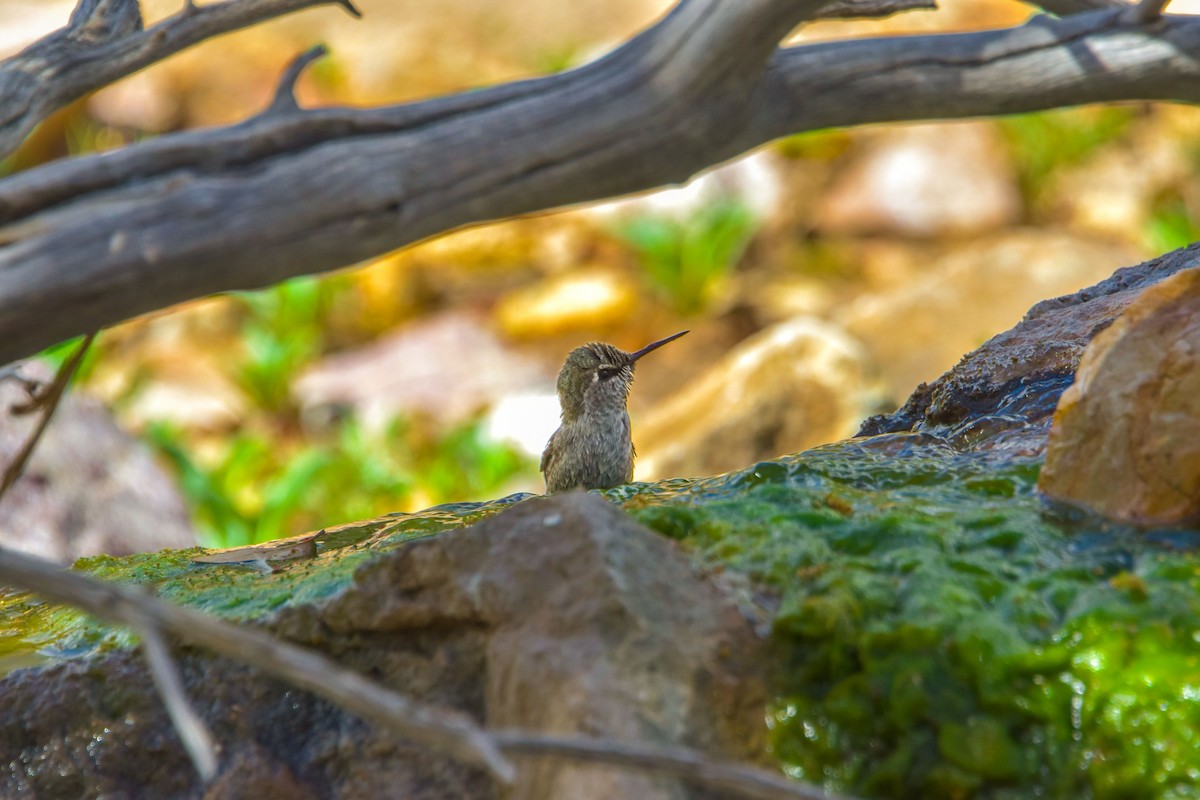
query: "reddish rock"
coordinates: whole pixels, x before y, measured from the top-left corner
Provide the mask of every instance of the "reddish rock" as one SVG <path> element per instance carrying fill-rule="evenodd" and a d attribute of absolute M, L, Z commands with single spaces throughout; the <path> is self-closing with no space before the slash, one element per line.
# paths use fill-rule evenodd
<path fill-rule="evenodd" d="M 1086 507 L 1122 522 L 1151 525 L 1170 525 L 1200 519 L 1200 269 L 1189 269 L 1143 291 L 1114 323 L 1095 338 L 1082 357 L 1074 384 L 1062 394 L 1054 419 L 1038 487 L 1048 495 Z"/>

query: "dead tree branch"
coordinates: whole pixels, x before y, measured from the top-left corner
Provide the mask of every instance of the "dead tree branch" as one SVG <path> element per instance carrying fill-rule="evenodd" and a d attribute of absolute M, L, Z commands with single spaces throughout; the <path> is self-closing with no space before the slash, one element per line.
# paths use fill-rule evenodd
<path fill-rule="evenodd" d="M 794 24 L 821 12 L 821 0 L 684 0 L 670 15 L 608 56 L 571 72 L 406 105 L 369 109 L 270 110 L 237 126 L 165 136 L 111 153 L 55 163 L 0 180 L 0 364 L 81 332 L 213 292 L 264 287 L 289 277 L 343 267 L 457 227 L 673 184 L 772 139 L 799 131 L 878 122 L 1003 114 L 1114 100 L 1200 100 L 1200 19 L 1168 15 L 1149 28 L 1125 10 L 1097 11 L 1056 19 L 1041 15 L 1016 28 L 965 34 L 850 40 L 774 49 Z"/>
<path fill-rule="evenodd" d="M 0 584 L 28 590 L 54 602 L 72 605 L 98 617 L 141 631 L 156 679 L 171 684 L 164 693 L 173 712 L 186 720 L 176 727 L 201 751 L 197 763 L 203 775 L 208 768 L 204 759 L 212 757 L 206 729 L 187 704 L 176 670 L 164 645 L 155 639 L 165 633 L 182 641 L 251 666 L 330 701 L 353 714 L 445 754 L 488 769 L 498 781 L 511 782 L 514 768 L 504 754 L 551 755 L 682 776 L 701 784 L 722 788 L 742 796 L 775 800 L 840 800 L 821 790 L 754 767 L 713 760 L 693 750 L 579 737 L 557 737 L 522 731 L 490 733 L 459 712 L 425 704 L 385 688 L 315 652 L 284 642 L 265 632 L 226 622 L 204 613 L 165 602 L 134 588 L 96 580 L 39 558 L 0 548 Z"/>
<path fill-rule="evenodd" d="M 359 17 L 350 0 L 234 0 L 203 6 L 185 5 L 183 10 L 144 31 L 138 0 L 82 0 L 64 28 L 30 45 L 17 55 L 0 63 L 0 159 L 14 151 L 39 122 L 61 107 L 89 93 L 204 40 L 312 6 L 335 3 Z"/>
<path fill-rule="evenodd" d="M 814 19 L 862 19 L 887 17 L 904 11 L 919 10 L 933 10 L 937 8 L 935 0 L 835 0 L 817 11 Z"/>

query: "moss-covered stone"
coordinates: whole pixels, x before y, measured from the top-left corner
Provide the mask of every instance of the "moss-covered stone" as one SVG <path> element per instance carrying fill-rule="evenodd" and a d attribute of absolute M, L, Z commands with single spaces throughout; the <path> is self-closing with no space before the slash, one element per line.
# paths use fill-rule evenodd
<path fill-rule="evenodd" d="M 775 753 L 790 775 L 866 796 L 950 798 L 1179 798 L 1200 796 L 1200 563 L 1195 534 L 1177 531 L 1143 532 L 1057 515 L 1034 494 L 1039 461 L 1008 461 L 921 447 L 901 457 L 878 452 L 866 440 L 823 448 L 729 476 L 635 495 L 625 504 L 641 522 L 687 544 L 704 563 L 736 570 L 779 593 L 772 626 L 781 651 L 779 692 L 769 715 Z"/>

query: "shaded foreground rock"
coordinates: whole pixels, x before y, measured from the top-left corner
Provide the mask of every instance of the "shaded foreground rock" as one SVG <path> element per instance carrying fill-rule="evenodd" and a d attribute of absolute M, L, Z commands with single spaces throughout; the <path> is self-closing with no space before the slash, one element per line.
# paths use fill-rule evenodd
<path fill-rule="evenodd" d="M 954 368 L 930 384 L 922 384 L 898 411 L 866 420 L 859 432 L 860 436 L 909 431 L 934 435 L 963 450 L 1004 450 L 1015 454 L 1036 455 L 1044 451 L 1051 420 L 1060 395 L 1071 384 L 1085 348 L 1099 332 L 1108 327 L 1146 288 L 1182 270 L 1200 265 L 1200 243 L 1116 272 L 1108 279 L 1071 295 L 1043 301 L 1034 306 L 1017 326 L 988 340 L 983 346 L 965 356 Z"/>
<path fill-rule="evenodd" d="M 1200 270 L 1192 269 L 1177 274 L 1144 291 L 1110 327 L 1099 334 L 1083 355 L 1074 384 L 1062 395 L 1050 434 L 1045 463 L 1037 486 L 1048 495 L 1088 507 L 1111 518 L 1134 524 L 1169 525 L 1192 521 L 1200 516 Z"/>
<path fill-rule="evenodd" d="M 321 650 L 401 691 L 468 712 L 488 726 L 686 744 L 730 758 L 754 758 L 763 753 L 761 645 L 735 607 L 714 585 L 698 577 L 672 543 L 644 529 L 615 507 L 592 495 L 572 494 L 529 501 L 474 526 L 409 543 L 360 567 L 350 588 L 324 603 L 287 608 L 268 624 L 278 635 Z M 198 784 L 136 652 L 125 652 L 10 674 L 0 688 L 0 760 L 7 765 L 0 787 L 2 797 L 137 797 L 228 798 L 277 796 L 281 786 L 293 797 L 489 798 L 503 796 L 484 774 L 387 736 L 311 697 L 255 675 L 247 668 L 191 651 L 182 658 L 189 693 L 221 745 L 223 772 L 205 793 Z M 516 798 L 676 798 L 709 796 L 685 789 L 679 782 L 547 759 L 520 762 Z"/>

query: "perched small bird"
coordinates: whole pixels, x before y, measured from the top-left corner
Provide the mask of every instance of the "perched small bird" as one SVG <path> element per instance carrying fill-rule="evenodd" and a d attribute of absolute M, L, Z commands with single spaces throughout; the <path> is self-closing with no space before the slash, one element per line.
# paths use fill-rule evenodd
<path fill-rule="evenodd" d="M 607 343 L 590 343 L 577 348 L 569 354 L 557 378 L 557 392 L 562 410 L 560 426 L 551 437 L 542 456 L 540 469 L 544 476 L 548 494 L 575 489 L 609 488 L 632 481 L 635 452 L 632 441 L 627 405 L 635 364 L 641 357 L 687 333 L 683 331 L 650 344 L 633 353 L 627 353 Z"/>

